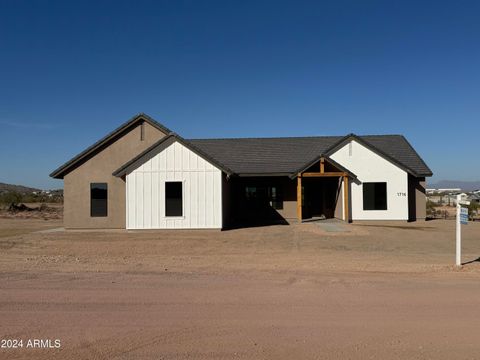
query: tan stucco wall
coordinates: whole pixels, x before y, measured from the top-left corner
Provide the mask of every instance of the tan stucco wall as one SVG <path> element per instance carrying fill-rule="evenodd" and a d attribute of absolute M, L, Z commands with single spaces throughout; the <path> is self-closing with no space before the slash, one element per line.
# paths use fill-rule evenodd
<path fill-rule="evenodd" d="M 125 180 L 113 176 L 111 173 L 166 135 L 145 121 L 144 128 L 144 141 L 140 139 L 141 130 L 139 124 L 114 142 L 65 176 L 64 181 L 64 227 L 69 228 L 126 228 Z M 90 217 L 90 183 L 108 183 L 108 217 Z"/>
<path fill-rule="evenodd" d="M 284 210 L 277 210 L 285 219 L 290 220 L 297 220 L 297 201 L 295 200 L 285 200 L 283 203 Z"/>
<path fill-rule="evenodd" d="M 426 183 L 425 178 L 419 178 L 417 182 L 415 191 L 416 201 L 416 219 L 419 220 L 426 219 Z"/>
<path fill-rule="evenodd" d="M 408 195 L 409 217 L 409 221 L 424 220 L 426 217 L 426 193 L 425 189 L 426 183 L 425 178 L 416 178 L 409 174 L 408 181 Z"/>
<path fill-rule="evenodd" d="M 334 213 L 335 218 L 343 220 L 344 215 L 344 211 L 343 209 L 344 205 L 343 188 L 342 183 L 343 185 L 343 180 L 340 176 L 339 180 L 337 194 L 337 198 L 335 210 L 335 215 Z"/>
<path fill-rule="evenodd" d="M 282 217 L 288 220 L 292 220 L 297 219 L 297 179 L 291 179 L 285 178 L 283 181 L 283 199 L 284 197 L 283 206 L 283 210 L 276 210 Z"/>

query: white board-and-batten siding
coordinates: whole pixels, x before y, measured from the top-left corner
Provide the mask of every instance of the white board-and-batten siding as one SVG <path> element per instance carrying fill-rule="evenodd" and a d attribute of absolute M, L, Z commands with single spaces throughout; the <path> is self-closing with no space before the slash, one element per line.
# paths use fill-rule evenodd
<path fill-rule="evenodd" d="M 222 228 L 222 172 L 217 168 L 178 142 L 174 142 L 169 146 L 133 171 L 126 175 L 127 229 L 181 229 Z M 176 217 L 165 217 L 165 183 L 169 181 L 179 181 L 183 183 L 182 191 L 183 199 L 183 215 Z"/>

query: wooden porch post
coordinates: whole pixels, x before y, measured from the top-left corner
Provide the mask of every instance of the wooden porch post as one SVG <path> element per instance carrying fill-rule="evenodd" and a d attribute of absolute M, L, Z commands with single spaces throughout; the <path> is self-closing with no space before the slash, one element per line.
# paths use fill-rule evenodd
<path fill-rule="evenodd" d="M 345 221 L 348 223 L 350 219 L 349 216 L 349 183 L 348 176 L 344 176 L 343 178 L 344 182 L 344 207 Z"/>
<path fill-rule="evenodd" d="M 301 174 L 298 174 L 297 179 L 297 215 L 299 223 L 303 222 L 302 221 L 302 181 Z"/>

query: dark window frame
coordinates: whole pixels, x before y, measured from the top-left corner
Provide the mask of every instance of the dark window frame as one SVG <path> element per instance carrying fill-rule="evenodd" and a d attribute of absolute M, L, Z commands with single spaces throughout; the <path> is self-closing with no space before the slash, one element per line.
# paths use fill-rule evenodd
<path fill-rule="evenodd" d="M 103 183 L 97 182 L 99 183 L 90 183 L 90 217 L 108 217 L 108 183 Z"/>
<path fill-rule="evenodd" d="M 282 186 L 274 184 L 276 185 L 244 185 L 244 196 L 246 201 L 254 202 L 257 201 L 261 202 L 266 200 L 272 208 L 276 210 L 284 210 L 284 201 L 283 190 Z"/>
<path fill-rule="evenodd" d="M 366 182 L 362 184 L 363 206 L 363 211 L 384 211 L 388 210 L 388 186 L 387 182 Z"/>
<path fill-rule="evenodd" d="M 184 181 L 165 181 L 165 218 L 179 218 L 184 217 Z M 180 185 L 180 189 L 174 189 L 175 188 L 167 189 L 170 184 L 171 187 L 173 184 Z M 179 190 L 180 196 L 179 198 L 172 197 L 177 191 L 177 195 Z"/>
<path fill-rule="evenodd" d="M 282 210 L 284 209 L 284 205 L 283 190 L 281 186 L 273 185 L 274 186 L 269 186 L 268 189 L 270 199 L 270 203 L 273 209 L 278 210 Z"/>

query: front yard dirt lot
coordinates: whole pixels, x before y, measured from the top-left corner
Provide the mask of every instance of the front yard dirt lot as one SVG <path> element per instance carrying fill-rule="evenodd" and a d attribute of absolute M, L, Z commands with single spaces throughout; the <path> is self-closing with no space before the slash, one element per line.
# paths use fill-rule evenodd
<path fill-rule="evenodd" d="M 59 226 L 58 220 L 0 219 L 0 339 L 58 339 L 62 342 L 59 349 L 0 349 L 0 359 L 335 359 L 477 359 L 480 349 L 480 222 L 463 226 L 463 269 L 453 268 L 455 243 L 454 221 L 358 223 L 340 227 L 341 232 L 313 224 L 259 227 L 226 231 L 77 231 L 47 230 Z"/>

